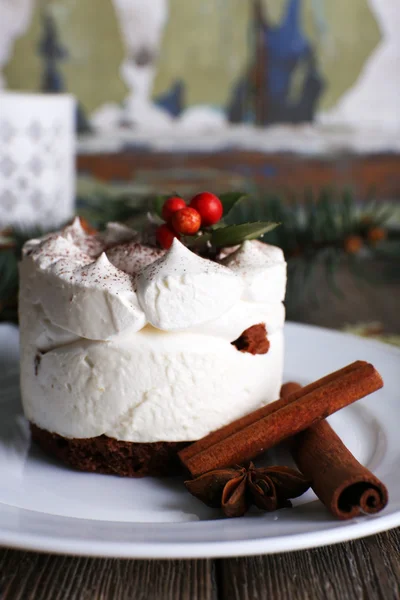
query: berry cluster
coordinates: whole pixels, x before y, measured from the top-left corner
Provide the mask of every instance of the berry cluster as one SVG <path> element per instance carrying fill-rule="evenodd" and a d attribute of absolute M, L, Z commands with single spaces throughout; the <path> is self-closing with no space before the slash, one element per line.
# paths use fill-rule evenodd
<path fill-rule="evenodd" d="M 165 202 L 162 209 L 162 216 L 166 223 L 158 227 L 156 233 L 156 237 L 157 241 L 161 247 L 166 249 L 170 248 L 175 237 L 180 239 L 180 235 L 195 235 L 202 228 L 216 224 L 221 218 L 223 213 L 223 206 L 219 198 L 210 192 L 202 192 L 193 197 L 188 207 L 185 200 L 177 196 L 170 197 Z"/>

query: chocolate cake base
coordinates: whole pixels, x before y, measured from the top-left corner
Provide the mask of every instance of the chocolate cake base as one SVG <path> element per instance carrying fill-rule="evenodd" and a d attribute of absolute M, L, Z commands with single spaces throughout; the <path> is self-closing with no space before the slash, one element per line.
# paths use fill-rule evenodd
<path fill-rule="evenodd" d="M 188 442 L 169 442 L 137 443 L 121 441 L 102 435 L 97 437 L 80 439 L 72 438 L 67 438 L 40 428 L 31 422 L 30 427 L 33 440 L 48 454 L 55 457 L 73 468 L 82 471 L 117 475 L 126 477 L 167 476 L 181 473 L 181 466 L 177 456 L 178 452 L 190 443 Z"/>

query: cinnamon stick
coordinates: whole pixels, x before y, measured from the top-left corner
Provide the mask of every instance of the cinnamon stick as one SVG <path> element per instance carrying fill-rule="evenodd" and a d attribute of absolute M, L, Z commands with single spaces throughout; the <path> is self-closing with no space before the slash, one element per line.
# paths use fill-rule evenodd
<path fill-rule="evenodd" d="M 372 365 L 363 361 L 358 361 L 292 393 L 289 397 L 279 400 L 256 411 L 207 436 L 183 450 L 179 453 L 180 460 L 194 478 L 208 471 L 248 461 L 285 439 L 293 436 L 342 408 L 382 387 L 382 379 Z"/>
<path fill-rule="evenodd" d="M 291 444 L 291 453 L 298 467 L 309 481 L 314 492 L 335 517 L 343 520 L 348 519 L 364 514 L 373 514 L 382 510 L 388 502 L 388 493 L 385 485 L 366 468 L 358 462 L 331 427 L 327 421 L 323 420 L 295 436 Z M 282 398 L 300 389 L 301 385 L 294 383 L 289 383 L 282 386 L 281 393 Z"/>
<path fill-rule="evenodd" d="M 192 444 L 191 444 L 179 453 L 180 458 L 184 463 L 196 454 L 227 438 L 231 435 L 252 424 L 262 418 L 264 418 L 283 407 L 289 404 L 288 396 L 292 393 L 286 393 L 284 398 L 282 395 L 282 389 L 286 386 L 290 386 L 295 385 L 291 392 L 298 392 L 301 387 L 298 383 L 291 383 L 282 385 L 281 394 L 281 399 L 277 400 L 246 415 L 211 433 Z M 332 381 L 336 376 L 338 372 L 334 372 L 308 385 L 308 390 L 310 391 L 325 383 Z M 341 369 L 343 373 L 353 371 L 355 362 Z M 290 397 L 290 402 L 294 401 L 298 398 L 299 394 Z"/>

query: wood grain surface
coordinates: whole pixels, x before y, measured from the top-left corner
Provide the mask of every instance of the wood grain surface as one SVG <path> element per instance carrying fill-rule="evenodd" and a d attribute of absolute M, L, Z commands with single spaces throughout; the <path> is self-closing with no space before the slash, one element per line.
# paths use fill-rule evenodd
<path fill-rule="evenodd" d="M 210 173 L 208 184 L 217 190 L 223 181 L 232 189 L 232 183 L 227 183 L 233 178 L 251 179 L 259 185 L 280 191 L 312 189 L 317 190 L 333 184 L 339 189 L 350 186 L 360 199 L 369 197 L 372 190 L 378 190 L 380 198 L 392 199 L 400 198 L 400 154 L 336 155 L 329 157 L 315 157 L 284 152 L 274 153 L 230 149 L 213 152 L 158 152 L 143 148 L 133 148 L 128 151 L 112 154 L 81 154 L 77 160 L 78 171 L 83 174 L 89 174 L 103 181 L 156 181 L 160 190 L 172 189 L 182 194 L 191 181 L 197 189 L 205 174 Z M 214 181 L 210 175 L 214 170 Z M 191 174 L 189 179 L 184 171 Z"/>
<path fill-rule="evenodd" d="M 0 600 L 154 600 L 211 600 L 217 598 L 213 562 L 208 560 L 186 561 L 143 561 L 84 558 L 32 553 L 4 549 L 0 551 Z"/>
<path fill-rule="evenodd" d="M 274 555 L 232 559 L 188 561 L 143 561 L 66 557 L 4 549 L 0 551 L 0 600 L 400 600 L 400 529 L 348 543 L 306 551 Z M 341 273 L 339 282 L 347 292 L 343 298 L 335 298 L 325 290 L 323 277 L 319 282 L 323 300 L 319 308 L 308 302 L 299 307 L 295 316 L 298 320 L 319 325 L 337 327 L 367 319 L 379 320 L 387 332 L 400 333 L 399 299 L 400 289 L 398 284 L 365 285 L 349 279 L 347 273 Z"/>
<path fill-rule="evenodd" d="M 400 596 L 400 529 L 361 540 L 308 551 L 300 551 L 287 554 L 221 560 L 219 597 L 228 600 L 265 600 L 273 598 L 275 600 L 304 600 L 308 599 L 339 600 L 397 600 Z"/>
<path fill-rule="evenodd" d="M 230 559 L 187 561 L 143 561 L 84 558 L 31 553 L 5 549 L 0 550 L 0 599 L 6 600 L 255 600 L 398 600 L 400 596 L 400 529 L 356 541 L 312 550 L 266 556 Z"/>

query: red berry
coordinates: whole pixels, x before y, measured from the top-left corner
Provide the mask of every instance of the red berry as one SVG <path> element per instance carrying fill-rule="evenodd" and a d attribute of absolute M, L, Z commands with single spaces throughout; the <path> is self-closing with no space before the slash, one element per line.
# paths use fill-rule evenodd
<path fill-rule="evenodd" d="M 90 235 L 93 235 L 98 232 L 97 231 L 85 218 L 81 217 L 79 217 L 80 223 L 82 228 L 86 233 Z"/>
<path fill-rule="evenodd" d="M 186 207 L 186 203 L 181 197 L 174 196 L 167 199 L 164 204 L 162 208 L 162 218 L 168 222 L 171 218 L 174 212 Z"/>
<path fill-rule="evenodd" d="M 186 235 L 194 235 L 199 229 L 201 225 L 201 218 L 199 212 L 193 208 L 187 207 L 179 210 L 173 214 L 171 221 L 172 226 L 176 232 Z"/>
<path fill-rule="evenodd" d="M 169 249 L 173 242 L 174 238 L 180 238 L 175 232 L 171 230 L 169 226 L 164 224 L 157 228 L 156 233 L 156 237 L 157 241 L 161 247 L 165 249 Z"/>
<path fill-rule="evenodd" d="M 202 226 L 209 226 L 215 224 L 221 219 L 223 212 L 223 206 L 219 198 L 210 192 L 202 192 L 193 197 L 190 203 L 190 206 L 196 209 L 200 214 L 202 223 Z"/>

